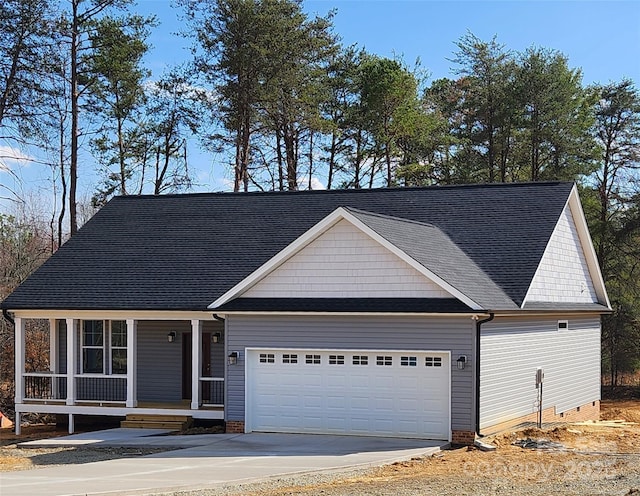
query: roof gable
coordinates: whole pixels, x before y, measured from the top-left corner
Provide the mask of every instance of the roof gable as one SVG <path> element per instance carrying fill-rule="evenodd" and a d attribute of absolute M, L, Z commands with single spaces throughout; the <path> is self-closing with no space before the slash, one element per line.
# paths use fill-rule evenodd
<path fill-rule="evenodd" d="M 460 291 L 368 226 L 364 219 L 371 221 L 370 216 L 363 212 L 353 212 L 340 207 L 293 242 L 249 276 L 212 303 L 209 308 L 214 309 L 239 296 L 255 297 L 271 295 L 275 297 L 293 296 L 338 297 L 383 297 L 385 288 L 371 288 L 371 284 L 386 284 L 387 296 L 438 298 L 455 297 L 473 309 L 481 309 L 480 305 Z M 307 271 L 304 275 L 297 273 L 300 265 L 308 264 L 310 260 L 317 264 L 319 259 L 333 269 L 332 265 L 337 262 L 340 267 L 359 265 L 362 270 L 353 272 L 354 280 L 349 273 L 344 277 L 337 273 L 326 283 L 309 281 L 308 277 L 320 277 L 321 266 L 315 275 Z M 278 293 L 275 286 L 286 285 L 286 294 Z M 385 279 L 386 269 L 396 273 Z M 373 255 L 373 259 L 365 260 L 362 255 Z M 438 230 L 432 226 L 427 226 L 431 233 Z M 336 253 L 333 261 L 330 256 L 332 251 Z M 302 279 L 299 285 L 296 281 L 297 276 Z M 325 250 L 327 243 L 331 249 Z M 400 287 L 409 286 L 403 291 Z"/>
<path fill-rule="evenodd" d="M 608 308 L 610 306 L 599 267 L 577 191 L 574 187 L 559 218 L 535 273 L 522 306 L 538 306 L 542 303 L 553 303 L 600 304 Z"/>
<path fill-rule="evenodd" d="M 435 283 L 398 256 L 390 251 L 343 217 L 295 253 L 260 280 L 242 293 L 242 297 L 299 298 L 451 298 L 451 294 Z"/>

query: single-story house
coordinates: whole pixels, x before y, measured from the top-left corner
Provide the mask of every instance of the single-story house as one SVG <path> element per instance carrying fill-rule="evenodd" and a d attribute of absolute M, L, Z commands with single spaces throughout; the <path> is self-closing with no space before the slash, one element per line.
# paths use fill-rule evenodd
<path fill-rule="evenodd" d="M 5 317 L 15 323 L 17 429 L 22 413 L 35 412 L 68 415 L 72 432 L 74 415 L 183 415 L 198 419 L 224 419 L 228 433 L 253 431 L 411 437 L 473 443 L 474 436 L 524 422 L 580 419 L 598 418 L 600 394 L 600 320 L 611 308 L 574 183 L 546 183 L 473 185 L 396 189 L 247 193 L 219 193 L 116 197 L 106 205 L 1 304 Z M 25 370 L 25 320 L 46 318 L 50 323 L 49 370 Z"/>

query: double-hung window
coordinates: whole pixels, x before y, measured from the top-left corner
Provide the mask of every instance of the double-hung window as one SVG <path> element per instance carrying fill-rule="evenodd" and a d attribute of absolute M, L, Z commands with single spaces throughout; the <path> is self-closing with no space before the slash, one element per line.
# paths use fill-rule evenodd
<path fill-rule="evenodd" d="M 83 321 L 82 332 L 82 373 L 91 373 L 102 374 L 105 372 L 104 367 L 104 354 L 105 350 L 104 331 L 104 321 L 100 320 Z"/>
<path fill-rule="evenodd" d="M 127 374 L 127 336 L 126 321 L 110 321 L 111 339 L 111 374 Z"/>
<path fill-rule="evenodd" d="M 127 374 L 127 336 L 126 321 L 91 320 L 87 320 L 82 323 L 81 352 L 82 356 L 82 374 Z"/>

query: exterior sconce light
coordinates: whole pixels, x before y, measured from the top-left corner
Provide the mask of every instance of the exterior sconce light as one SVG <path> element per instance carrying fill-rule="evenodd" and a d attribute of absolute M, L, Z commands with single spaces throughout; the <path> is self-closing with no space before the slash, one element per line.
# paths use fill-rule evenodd
<path fill-rule="evenodd" d="M 228 365 L 236 365 L 238 361 L 239 355 L 240 354 L 236 351 L 232 351 L 228 356 Z"/>
<path fill-rule="evenodd" d="M 464 370 L 467 362 L 467 358 L 466 355 L 462 355 L 457 359 L 456 363 L 458 371 L 459 370 Z"/>
<path fill-rule="evenodd" d="M 170 331 L 167 335 L 167 340 L 169 343 L 173 343 L 175 341 L 176 337 L 176 331 Z"/>
<path fill-rule="evenodd" d="M 215 343 L 221 343 L 222 341 L 222 333 L 218 332 L 212 334 L 212 342 Z"/>

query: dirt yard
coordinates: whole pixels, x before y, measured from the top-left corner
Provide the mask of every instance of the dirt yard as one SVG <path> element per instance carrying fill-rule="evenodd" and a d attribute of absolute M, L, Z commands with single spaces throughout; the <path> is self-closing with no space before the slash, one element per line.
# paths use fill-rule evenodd
<path fill-rule="evenodd" d="M 309 474 L 233 488 L 225 488 L 224 494 L 242 494 L 252 496 L 276 496 L 303 495 L 307 496 L 378 495 L 398 496 L 431 494 L 446 495 L 472 494 L 477 495 L 633 495 L 640 496 L 640 400 L 603 401 L 601 423 L 572 424 L 545 431 L 535 429 L 504 433 L 484 439 L 498 448 L 493 452 L 485 452 L 472 448 L 450 449 L 432 456 L 368 470 L 359 469 L 346 474 Z M 48 426 L 25 427 L 19 438 L 6 430 L 0 433 L 0 471 L 22 470 L 67 463 L 84 463 L 114 458 L 139 456 L 155 451 L 83 448 L 19 449 L 15 442 L 66 434 Z M 564 448 L 549 450 L 524 449 L 511 443 L 522 438 L 545 439 L 562 444 Z M 222 493 L 214 489 L 181 494 L 192 496 L 208 496 Z"/>
<path fill-rule="evenodd" d="M 356 476 L 312 485 L 295 485 L 243 493 L 249 496 L 284 496 L 301 495 L 308 496 L 377 495 L 400 496 L 433 494 L 442 495 L 472 494 L 477 495 L 635 495 L 640 496 L 640 400 L 602 402 L 601 423 L 572 424 L 546 431 L 536 429 L 498 434 L 484 440 L 498 447 L 495 452 L 485 452 L 472 448 L 451 449 L 430 457 L 422 458 L 378 468 Z M 566 449 L 544 450 L 524 449 L 511 443 L 522 438 L 546 439 L 562 444 Z M 199 492 L 203 496 L 215 493 Z"/>

